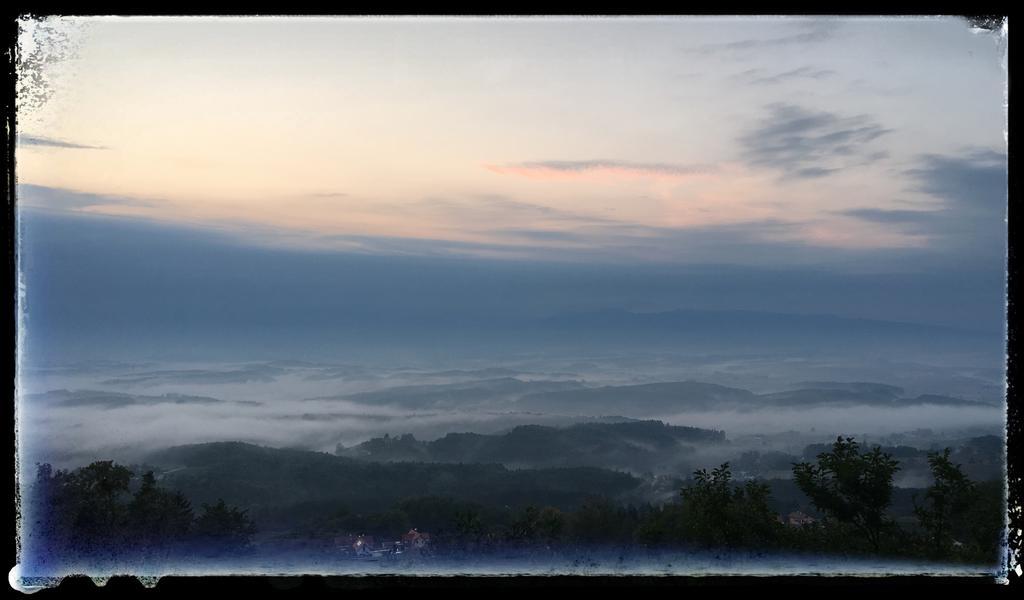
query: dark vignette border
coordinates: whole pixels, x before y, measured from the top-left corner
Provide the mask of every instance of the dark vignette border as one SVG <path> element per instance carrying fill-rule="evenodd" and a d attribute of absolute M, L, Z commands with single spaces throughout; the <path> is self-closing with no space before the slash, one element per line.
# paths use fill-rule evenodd
<path fill-rule="evenodd" d="M 2 155 L 4 166 L 4 191 L 3 216 L 0 223 L 3 235 L 3 276 L 0 327 L 4 342 L 2 357 L 0 363 L 4 391 L 2 407 L 5 441 L 3 448 L 4 458 L 12 469 L 4 475 L 14 492 L 5 499 L 3 516 L 4 524 L 4 565 L 8 569 L 16 564 L 17 552 L 17 533 L 18 495 L 14 462 L 16 455 L 14 412 L 14 376 L 16 364 L 16 285 L 15 197 L 14 155 L 15 145 L 15 90 L 14 51 L 17 35 L 17 24 L 6 13 L 2 23 L 4 42 L 4 66 L 3 111 L 5 134 Z"/>
<path fill-rule="evenodd" d="M 1011 570 L 1008 574 L 1009 586 L 993 586 L 991 578 L 906 576 L 874 578 L 856 577 L 685 577 L 595 576 L 420 577 L 398 576 L 328 577 L 307 576 L 277 577 L 165 577 L 153 588 L 146 588 L 133 577 L 112 577 L 104 587 L 98 587 L 87 576 L 66 577 L 59 586 L 32 594 L 45 599 L 60 594 L 87 597 L 124 593 L 153 595 L 224 591 L 243 596 L 257 593 L 336 594 L 347 591 L 373 592 L 377 590 L 449 592 L 474 590 L 527 592 L 542 589 L 563 590 L 666 591 L 686 588 L 688 592 L 716 593 L 722 587 L 758 588 L 765 586 L 802 590 L 823 586 L 831 591 L 854 587 L 907 589 L 942 585 L 945 589 L 986 587 L 991 591 L 1008 592 L 1023 580 Z M 7 476 L 13 491 L 4 505 L 5 566 L 8 571 L 17 561 L 18 492 L 15 479 L 14 392 L 17 323 L 16 306 L 17 280 L 15 145 L 16 135 L 15 87 L 15 53 L 18 16 L 38 9 L 4 11 L 2 26 L 4 42 L 4 77 L 3 102 L 5 131 L 2 156 L 5 169 L 3 215 L 0 225 L 3 235 L 3 288 L 0 332 L 6 340 L 0 364 L 5 389 L 2 413 L 7 441 L 4 446 L 11 470 Z M 1009 512 L 1009 549 L 1021 551 L 1022 538 L 1014 533 L 1024 529 L 1024 499 L 1021 495 L 1021 453 L 1022 415 L 1018 394 L 1021 357 L 1017 342 L 1021 336 L 1019 307 L 1014 302 L 1021 275 L 1014 235 L 1021 216 L 1010 201 L 1007 215 L 1008 237 L 1007 260 L 1007 469 L 1008 506 L 1018 508 Z M 971 26 L 986 29 L 999 29 L 1005 16 L 998 14 L 963 15 Z M 915 14 L 956 13 L 933 4 L 929 8 L 899 13 L 887 4 L 878 14 Z M 1008 148 L 1008 190 L 1011 200 L 1019 184 L 1012 168 L 1015 156 L 1012 143 Z M 130 11 L 83 11 L 54 6 L 46 14 L 134 14 Z M 401 11 L 372 6 L 354 14 L 432 14 L 419 10 Z M 202 7 L 201 11 L 185 2 L 181 14 L 241 14 Z M 765 6 L 769 14 L 802 14 L 793 7 Z M 642 11 L 603 11 L 597 14 L 664 14 L 658 8 Z M 835 14 L 872 14 L 870 3 L 853 10 L 840 10 Z M 755 14 L 721 5 L 717 14 Z M 172 15 L 177 13 L 156 8 L 146 15 Z M 258 10 L 253 14 L 283 14 L 273 8 Z M 553 6 L 557 14 L 580 14 L 575 11 Z M 1013 80 L 1008 73 L 1009 97 L 1013 97 Z M 820 8 L 810 8 L 803 13 L 821 14 Z M 517 14 L 513 11 L 496 10 L 490 14 Z M 341 14 L 306 10 L 306 14 Z M 708 14 L 696 8 L 686 14 Z M 1016 62 L 1011 48 L 1008 63 Z M 1013 120 L 1008 118 L 1008 130 L 1012 132 Z M 539 14 L 528 10 L 518 14 Z"/>

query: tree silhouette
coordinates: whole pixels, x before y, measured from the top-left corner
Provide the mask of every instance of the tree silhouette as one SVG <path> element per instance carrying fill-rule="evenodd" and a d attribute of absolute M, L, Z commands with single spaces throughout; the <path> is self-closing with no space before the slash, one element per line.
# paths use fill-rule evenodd
<path fill-rule="evenodd" d="M 146 547 L 162 546 L 175 543 L 185 538 L 190 532 L 193 519 L 193 512 L 190 504 L 183 494 L 162 489 L 157 486 L 154 474 L 150 471 L 143 475 L 141 485 L 128 506 L 128 526 L 137 544 Z"/>
<path fill-rule="evenodd" d="M 954 540 L 952 536 L 964 527 L 963 519 L 974 503 L 976 492 L 975 486 L 961 470 L 959 465 L 953 464 L 949 457 L 951 450 L 947 447 L 941 454 L 929 451 L 928 460 L 934 480 L 933 484 L 925 493 L 925 504 L 919 505 L 914 497 L 914 511 L 922 527 L 927 533 L 929 544 L 936 556 L 946 556 L 951 552 Z"/>
<path fill-rule="evenodd" d="M 462 509 L 457 509 L 454 514 L 453 519 L 455 530 L 458 535 L 467 539 L 475 539 L 483 532 L 483 525 L 479 511 L 471 507 Z"/>
<path fill-rule="evenodd" d="M 531 505 L 525 508 L 510 524 L 507 531 L 509 538 L 514 541 L 523 542 L 541 542 L 549 544 L 559 539 L 566 525 L 565 516 L 556 508 L 548 506 L 541 509 Z"/>
<path fill-rule="evenodd" d="M 695 484 L 681 490 L 683 505 L 683 530 L 686 537 L 706 546 L 718 546 L 731 547 L 755 545 L 762 546 L 773 545 L 777 540 L 780 527 L 769 504 L 770 491 L 766 484 L 749 482 L 742 486 L 732 485 L 729 463 L 724 463 L 709 473 L 703 469 L 694 472 Z"/>
<path fill-rule="evenodd" d="M 127 513 L 125 500 L 129 497 L 129 485 L 133 473 L 126 467 L 116 464 L 112 461 L 98 461 L 72 472 L 68 477 L 61 476 L 59 480 L 61 487 L 58 493 L 63 496 L 62 500 L 72 519 L 72 544 L 82 548 L 88 548 L 93 552 L 109 552 L 118 550 L 126 541 L 125 528 Z"/>
<path fill-rule="evenodd" d="M 36 480 L 25 498 L 24 509 L 29 525 L 25 542 L 34 560 L 56 561 L 75 560 L 85 557 L 110 559 L 132 555 L 162 553 L 187 549 L 186 542 L 197 542 L 199 546 L 225 550 L 237 550 L 246 546 L 255 528 L 244 512 L 220 502 L 213 506 L 204 506 L 204 513 L 196 520 L 189 502 L 183 494 L 160 488 L 152 472 L 143 473 L 138 489 L 132 494 L 131 482 L 135 475 L 130 469 L 110 461 L 98 461 L 73 471 L 55 470 L 48 464 L 38 465 Z"/>
<path fill-rule="evenodd" d="M 215 551 L 237 550 L 247 547 L 251 536 L 256 532 L 255 527 L 244 511 L 226 505 L 223 499 L 219 499 L 215 505 L 202 504 L 203 513 L 195 520 L 194 527 L 195 534 L 207 549 Z"/>
<path fill-rule="evenodd" d="M 892 529 L 895 525 L 885 512 L 891 502 L 894 475 L 899 469 L 898 462 L 885 453 L 877 446 L 870 452 L 862 454 L 855 439 L 839 437 L 830 452 L 823 452 L 817 456 L 817 464 L 804 463 L 794 464 L 793 471 L 796 483 L 817 509 L 838 521 L 851 525 L 864 536 L 874 551 L 879 551 L 884 534 Z"/>
<path fill-rule="evenodd" d="M 629 520 L 629 515 L 619 506 L 606 497 L 591 497 L 584 501 L 577 509 L 569 522 L 570 535 L 576 542 L 585 543 L 613 543 L 631 539 L 633 527 Z"/>
<path fill-rule="evenodd" d="M 554 507 L 547 506 L 543 508 L 537 516 L 535 524 L 535 531 L 543 541 L 550 543 L 560 538 L 566 526 L 566 519 L 564 515 L 561 511 Z"/>

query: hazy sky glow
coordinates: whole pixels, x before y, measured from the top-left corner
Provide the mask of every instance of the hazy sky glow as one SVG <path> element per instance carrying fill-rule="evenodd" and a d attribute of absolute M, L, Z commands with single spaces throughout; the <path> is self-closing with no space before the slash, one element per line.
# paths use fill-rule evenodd
<path fill-rule="evenodd" d="M 999 36 L 973 32 L 962 19 L 632 18 L 602 19 L 198 19 L 111 18 L 74 20 L 77 57 L 54 67 L 55 90 L 46 105 L 19 113 L 18 183 L 92 195 L 89 202 L 48 203 L 23 193 L 22 205 L 230 229 L 255 241 L 377 252 L 374 237 L 462 242 L 453 253 L 520 258 L 574 257 L 591 250 L 656 261 L 691 260 L 687 239 L 721 230 L 748 243 L 842 250 L 937 249 L 955 246 L 948 211 L 968 210 L 920 180 L 937 159 L 967 169 L 998 165 L 1004 153 L 1004 70 Z M 985 226 L 1001 236 L 1002 211 L 989 211 Z"/>
<path fill-rule="evenodd" d="M 458 329 L 490 349 L 506 349 L 525 325 L 582 311 L 739 310 L 904 322 L 984 332 L 987 361 L 1004 349 L 1006 225 L 1006 34 L 976 30 L 958 18 L 544 18 L 445 19 L 387 18 L 108 18 L 24 22 L 19 105 L 17 164 L 24 348 L 49 362 L 57 352 L 138 354 L 178 348 L 181 360 L 201 351 L 295 353 L 317 347 L 366 347 L 365 332 L 379 333 L 382 353 L 428 346 L 444 353 L 458 344 L 440 341 Z M 822 334 L 819 343 L 842 350 L 848 339 Z M 750 341 L 776 341 L 768 329 L 747 334 Z M 776 314 L 764 323 L 790 323 Z"/>

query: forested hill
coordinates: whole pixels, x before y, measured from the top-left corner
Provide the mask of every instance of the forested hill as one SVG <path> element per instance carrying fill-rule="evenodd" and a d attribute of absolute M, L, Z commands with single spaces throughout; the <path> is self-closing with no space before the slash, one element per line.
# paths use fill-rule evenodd
<path fill-rule="evenodd" d="M 693 381 L 682 381 L 536 392 L 525 395 L 515 404 L 519 409 L 551 412 L 603 414 L 614 413 L 632 417 L 662 415 L 690 411 L 696 411 L 809 408 L 816 407 L 841 407 L 901 408 L 931 405 L 989 408 L 998 405 L 998 399 L 991 404 L 938 395 L 907 396 L 901 388 L 874 383 L 848 383 L 810 382 L 797 389 L 767 394 L 755 394 L 749 390 Z"/>
<path fill-rule="evenodd" d="M 290 511 L 331 511 L 343 507 L 353 510 L 371 510 L 391 505 L 405 498 L 440 495 L 490 505 L 520 506 L 532 503 L 570 509 L 592 496 L 616 497 L 636 489 L 641 481 L 626 473 L 591 467 L 524 470 L 513 470 L 497 464 L 375 463 L 304 450 L 277 449 L 236 442 L 219 442 L 175 447 L 152 453 L 145 462 L 158 468 L 161 484 L 184 493 L 194 503 L 224 501 L 250 510 L 254 518 Z"/>
<path fill-rule="evenodd" d="M 694 445 L 721 443 L 726 439 L 723 431 L 669 425 L 658 421 L 628 421 L 613 423 L 581 423 L 566 427 L 531 425 L 520 426 L 502 434 L 451 433 L 435 441 L 421 441 L 408 434 L 397 437 L 387 436 L 373 439 L 350 448 L 338 447 L 337 455 L 379 461 L 418 461 L 448 463 L 498 463 L 510 466 L 538 468 L 543 467 L 592 466 L 645 472 L 657 467 L 668 467 L 695 451 Z"/>

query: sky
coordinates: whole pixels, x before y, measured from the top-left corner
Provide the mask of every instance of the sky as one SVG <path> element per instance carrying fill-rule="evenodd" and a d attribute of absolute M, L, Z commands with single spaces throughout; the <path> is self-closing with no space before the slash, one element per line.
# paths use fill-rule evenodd
<path fill-rule="evenodd" d="M 173 287 L 200 278 L 209 291 L 196 305 L 240 303 L 239 264 L 275 265 L 255 275 L 268 289 L 328 289 L 319 284 L 329 274 L 309 275 L 331 261 L 391 259 L 396 278 L 410 271 L 438 274 L 412 286 L 404 304 L 389 294 L 383 304 L 408 313 L 420 298 L 434 298 L 436 311 L 482 309 L 502 298 L 530 304 L 536 314 L 603 306 L 648 311 L 712 307 L 838 315 L 998 330 L 1005 310 L 1004 273 L 1006 243 L 1006 37 L 973 29 L 961 18 L 89 18 L 23 22 L 17 175 L 22 238 L 22 276 L 32 306 L 33 290 L 67 290 L 74 272 L 97 276 L 61 296 L 40 318 L 73 333 L 109 302 L 110 278 L 137 282 L 146 271 Z M 381 286 L 374 266 L 342 270 L 368 306 L 395 289 Z M 181 318 L 172 305 L 127 284 L 119 306 L 149 307 L 150 315 Z M 459 287 L 459 303 L 443 300 L 452 280 L 481 284 Z M 184 262 L 198 247 L 208 250 L 198 262 Z"/>

